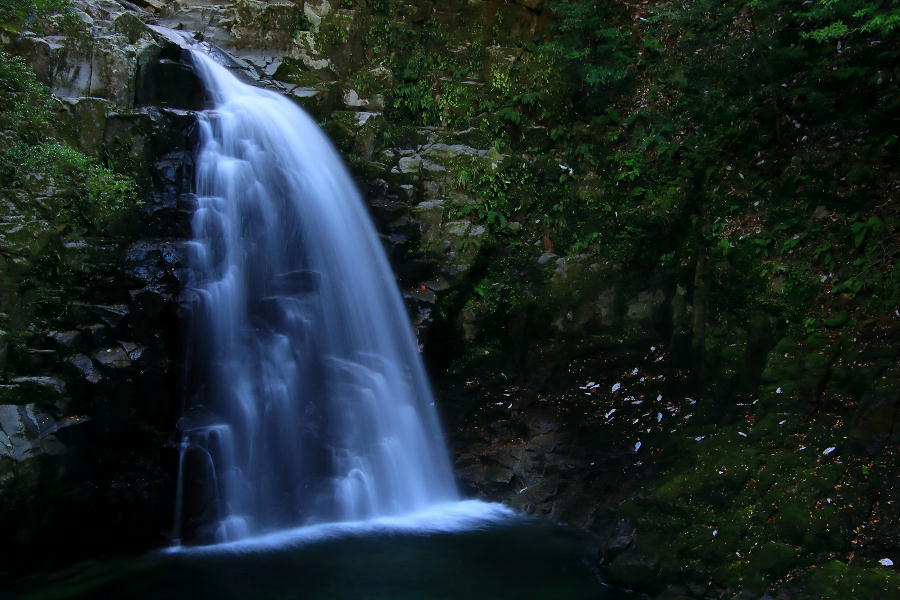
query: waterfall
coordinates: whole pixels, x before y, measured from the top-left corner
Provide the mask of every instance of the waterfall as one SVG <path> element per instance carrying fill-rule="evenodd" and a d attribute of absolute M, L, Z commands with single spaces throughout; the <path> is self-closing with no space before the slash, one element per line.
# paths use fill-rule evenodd
<path fill-rule="evenodd" d="M 427 377 L 387 259 L 360 196 L 335 150 L 310 116 L 280 94 L 246 85 L 202 51 L 191 50 L 194 65 L 207 90 L 209 108 L 199 113 L 200 145 L 196 163 L 197 208 L 193 218 L 189 260 L 194 279 L 189 286 L 194 392 L 182 419 L 175 537 L 194 543 L 222 542 L 299 525 L 367 519 L 404 514 L 458 498 Z"/>

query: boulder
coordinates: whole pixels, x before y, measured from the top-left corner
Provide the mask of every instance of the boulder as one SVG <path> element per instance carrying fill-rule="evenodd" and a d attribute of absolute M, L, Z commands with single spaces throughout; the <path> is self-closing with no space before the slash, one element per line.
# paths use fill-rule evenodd
<path fill-rule="evenodd" d="M 149 106 L 191 110 L 201 110 L 205 104 L 205 91 L 201 81 L 190 61 L 181 49 L 171 49 L 154 60 L 148 60 L 139 73 L 136 82 L 135 98 L 137 106 Z"/>
<path fill-rule="evenodd" d="M 77 354 L 68 358 L 67 362 L 76 368 L 82 378 L 89 383 L 94 384 L 98 383 L 102 378 L 90 357 L 83 354 Z"/>
<path fill-rule="evenodd" d="M 66 392 L 66 385 L 64 381 L 56 377 L 46 376 L 23 376 L 10 379 L 10 383 L 17 386 L 20 398 L 27 402 L 36 403 L 53 403 L 63 398 Z"/>
<path fill-rule="evenodd" d="M 636 545 L 632 544 L 602 569 L 603 573 L 609 583 L 630 589 L 645 591 L 658 591 L 660 558 L 656 553 L 648 552 Z"/>
<path fill-rule="evenodd" d="M 34 404 L 23 405 L 0 405 L 0 457 L 6 457 L 19 462 L 45 454 L 58 454 L 66 450 L 54 435 L 61 429 L 85 422 L 86 418 L 77 416 L 55 417 Z"/>
<path fill-rule="evenodd" d="M 850 449 L 861 454 L 871 456 L 876 455 L 887 447 L 894 446 L 900 442 L 900 429 L 896 424 L 900 415 L 900 390 L 889 384 L 881 384 L 864 396 L 849 431 L 848 444 Z"/>
<path fill-rule="evenodd" d="M 132 364 L 132 360 L 128 353 L 125 349 L 120 346 L 114 346 L 102 350 L 96 353 L 93 358 L 104 368 L 116 370 L 129 368 Z"/>

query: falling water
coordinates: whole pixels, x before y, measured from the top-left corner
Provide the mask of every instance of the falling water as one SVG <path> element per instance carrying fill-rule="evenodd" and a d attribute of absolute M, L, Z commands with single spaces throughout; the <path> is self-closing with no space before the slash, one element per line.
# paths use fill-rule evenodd
<path fill-rule="evenodd" d="M 367 519 L 407 513 L 458 499 L 429 386 L 388 262 L 362 202 L 338 155 L 313 120 L 284 96 L 244 84 L 203 52 L 191 51 L 195 66 L 208 92 L 210 108 L 199 114 L 200 138 L 196 182 L 199 204 L 193 219 L 191 311 L 195 379 L 201 382 L 183 420 L 175 537 L 197 543 L 230 541 L 258 533 L 306 524 Z"/>

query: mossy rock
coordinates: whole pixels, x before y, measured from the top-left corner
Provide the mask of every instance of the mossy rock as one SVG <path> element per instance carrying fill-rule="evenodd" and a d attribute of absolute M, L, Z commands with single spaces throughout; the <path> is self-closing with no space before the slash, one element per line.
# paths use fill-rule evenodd
<path fill-rule="evenodd" d="M 853 566 L 836 560 L 812 571 L 805 589 L 809 596 L 820 600 L 844 600 L 852 598 L 866 599 L 893 600 L 900 599 L 900 575 L 893 569 L 880 566 L 866 568 Z"/>
<path fill-rule="evenodd" d="M 830 550 L 847 546 L 849 542 L 838 523 L 837 508 L 827 503 L 825 506 L 815 511 L 809 520 L 809 524 L 802 546 L 814 552 L 825 550 Z"/>
<path fill-rule="evenodd" d="M 850 319 L 850 314 L 845 311 L 839 311 L 834 313 L 827 319 L 824 322 L 825 327 L 832 329 L 838 329 L 848 323 Z"/>
<path fill-rule="evenodd" d="M 803 543 L 806 538 L 810 520 L 809 516 L 810 504 L 801 499 L 795 498 L 790 498 L 780 506 L 773 525 L 778 538 L 788 543 L 798 545 Z"/>
<path fill-rule="evenodd" d="M 660 558 L 656 553 L 646 551 L 637 547 L 631 547 L 615 558 L 611 564 L 606 567 L 605 574 L 610 583 L 630 589 L 635 589 L 645 591 L 653 591 L 659 589 L 662 585 L 659 579 Z"/>
<path fill-rule="evenodd" d="M 848 436 L 848 448 L 865 455 L 874 455 L 887 446 L 900 441 L 900 432 L 895 425 L 900 408 L 900 389 L 896 369 L 892 369 L 889 375 L 875 382 L 873 388 L 863 397 Z"/>
<path fill-rule="evenodd" d="M 273 79 L 300 86 L 309 87 L 314 87 L 323 80 L 320 73 L 307 69 L 302 62 L 286 56 L 279 65 L 272 77 Z"/>
<path fill-rule="evenodd" d="M 749 557 L 748 568 L 751 572 L 756 572 L 768 578 L 778 577 L 792 570 L 799 562 L 800 554 L 797 549 L 782 542 L 769 542 L 754 550 Z"/>
<path fill-rule="evenodd" d="M 800 370 L 800 366 L 792 357 L 797 352 L 798 344 L 798 340 L 788 337 L 781 340 L 771 351 L 765 368 L 762 374 L 762 379 L 764 382 L 773 383 L 785 381 L 790 381 L 796 379 Z"/>

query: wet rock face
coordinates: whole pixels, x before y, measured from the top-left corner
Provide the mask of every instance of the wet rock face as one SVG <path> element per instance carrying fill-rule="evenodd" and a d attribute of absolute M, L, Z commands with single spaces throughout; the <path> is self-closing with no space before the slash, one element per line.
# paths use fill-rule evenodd
<path fill-rule="evenodd" d="M 145 61 L 137 75 L 135 101 L 138 106 L 160 107 L 189 110 L 202 110 L 205 102 L 203 86 L 190 61 L 190 54 L 174 46 L 169 46 L 157 52 L 145 53 Z"/>
<path fill-rule="evenodd" d="M 41 243 L 55 251 L 67 275 L 43 274 L 35 267 L 42 254 L 13 236 L 0 236 L 0 250 L 16 258 L 15 270 L 0 282 L 0 441 L 0 528 L 9 535 L 0 553 L 0 578 L 47 563 L 78 559 L 114 548 L 116 552 L 142 551 L 165 543 L 164 532 L 171 526 L 172 474 L 177 456 L 170 443 L 178 406 L 177 365 L 181 346 L 177 299 L 183 286 L 185 245 L 196 200 L 192 194 L 196 120 L 191 110 L 202 107 L 204 96 L 190 65 L 180 61 L 182 50 L 147 26 L 148 14 L 131 12 L 116 2 L 76 2 L 77 13 L 83 25 L 67 37 L 24 35 L 11 45 L 63 99 L 60 128 L 82 152 L 113 157 L 126 165 L 142 187 L 142 204 L 133 215 L 102 236 L 67 237 L 61 244 L 52 237 L 59 228 L 49 221 L 41 228 Z M 23 312 L 15 307 L 16 296 L 6 294 L 24 273 L 31 273 L 39 303 Z M 49 538 L 55 540 L 52 552 L 41 547 Z"/>
<path fill-rule="evenodd" d="M 28 35 L 17 37 L 11 48 L 17 53 L 27 56 L 32 67 L 39 77 L 49 85 L 55 95 L 66 98 L 89 97 L 106 99 L 120 107 L 131 107 L 134 100 L 134 74 L 142 53 L 157 43 L 151 31 L 144 26 L 140 19 L 117 2 L 98 0 L 83 0 L 73 4 L 73 15 L 79 24 L 68 28 L 51 28 L 48 35 Z"/>

